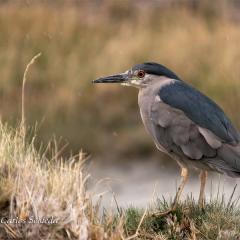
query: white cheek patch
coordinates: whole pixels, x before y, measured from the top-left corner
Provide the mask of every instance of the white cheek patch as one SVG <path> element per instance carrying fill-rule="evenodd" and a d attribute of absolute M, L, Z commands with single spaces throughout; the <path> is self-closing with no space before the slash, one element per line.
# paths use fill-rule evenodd
<path fill-rule="evenodd" d="M 122 86 L 132 86 L 128 83 L 121 83 Z"/>
<path fill-rule="evenodd" d="M 138 80 L 131 80 L 131 84 L 136 85 L 141 85 L 141 82 Z"/>

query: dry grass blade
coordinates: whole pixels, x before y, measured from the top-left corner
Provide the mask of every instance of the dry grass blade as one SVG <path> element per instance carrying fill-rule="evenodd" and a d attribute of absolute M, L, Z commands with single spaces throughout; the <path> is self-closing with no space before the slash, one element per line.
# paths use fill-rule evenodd
<path fill-rule="evenodd" d="M 22 86 L 22 103 L 21 120 L 21 126 L 23 134 L 25 135 L 26 130 L 25 129 L 25 119 L 26 121 L 25 116 L 25 88 L 27 77 L 27 73 L 28 73 L 31 66 L 32 65 L 33 65 L 37 58 L 39 58 L 41 55 L 41 53 L 39 53 L 33 57 L 27 65 L 24 72 Z"/>
<path fill-rule="evenodd" d="M 235 185 L 229 199 L 226 207 L 228 210 L 232 208 L 234 204 L 233 198 L 236 191 L 237 185 L 236 183 Z"/>
<path fill-rule="evenodd" d="M 136 231 L 135 234 L 126 238 L 122 238 L 125 240 L 131 240 L 138 237 L 141 225 L 142 225 L 143 221 L 145 218 L 146 217 L 148 208 L 146 207 L 144 212 L 139 223 Z"/>
<path fill-rule="evenodd" d="M 5 191 L 4 185 L 8 186 L 9 193 L 8 200 L 9 204 L 0 214 L 6 219 L 23 219 L 29 222 L 32 218 L 36 220 L 54 218 L 55 224 L 28 224 L 28 222 L 21 224 L 15 224 L 7 223 L 4 227 L 6 231 L 5 240 L 9 235 L 12 238 L 43 239 L 47 236 L 53 240 L 59 233 L 61 237 L 57 239 L 64 239 L 63 233 L 60 233 L 64 231 L 69 233 L 70 238 L 74 239 L 85 236 L 84 240 L 87 239 L 88 233 L 89 220 L 87 216 L 87 208 L 89 200 L 86 193 L 86 184 L 89 176 L 83 172 L 83 159 L 75 157 L 71 157 L 68 159 L 63 159 L 58 155 L 54 156 L 55 158 L 43 156 L 34 148 L 34 142 L 27 142 L 23 137 L 20 130 L 13 130 L 0 124 L 0 156 L 0 183 L 0 192 Z M 38 237 L 41 232 L 42 238 Z M 52 151 L 49 152 L 58 152 L 58 150 Z M 5 200 L 0 198 L 0 202 Z M 0 232 L 0 238 L 2 237 Z"/>
<path fill-rule="evenodd" d="M 5 231 L 8 232 L 9 235 L 14 239 L 18 239 L 19 237 L 17 234 L 8 224 L 4 223 Z"/>

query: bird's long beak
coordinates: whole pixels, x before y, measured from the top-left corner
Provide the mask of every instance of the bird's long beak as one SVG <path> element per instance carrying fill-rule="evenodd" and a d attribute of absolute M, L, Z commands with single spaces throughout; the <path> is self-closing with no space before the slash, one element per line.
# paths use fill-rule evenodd
<path fill-rule="evenodd" d="M 123 74 L 111 75 L 112 76 L 102 77 L 92 81 L 92 83 L 123 83 L 127 81 L 128 79 L 128 74 L 124 73 Z"/>

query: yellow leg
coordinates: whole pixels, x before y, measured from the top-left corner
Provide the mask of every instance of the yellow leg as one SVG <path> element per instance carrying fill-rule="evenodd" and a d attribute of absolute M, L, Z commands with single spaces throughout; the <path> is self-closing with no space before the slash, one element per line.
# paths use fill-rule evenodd
<path fill-rule="evenodd" d="M 178 190 L 175 197 L 173 205 L 173 210 L 175 210 L 178 202 L 179 200 L 185 185 L 186 185 L 187 182 L 189 177 L 188 169 L 186 168 L 182 168 L 181 170 L 181 174 L 182 180 L 178 188 Z"/>
<path fill-rule="evenodd" d="M 200 180 L 200 191 L 199 198 L 198 202 L 202 209 L 203 207 L 204 209 L 204 202 L 205 202 L 204 200 L 205 196 L 204 191 L 205 193 L 205 188 L 207 177 L 207 171 L 203 170 L 202 169 L 199 176 Z"/>
<path fill-rule="evenodd" d="M 153 215 L 158 216 L 163 216 L 168 214 L 176 210 L 177 205 L 180 197 L 185 185 L 188 180 L 189 175 L 188 173 L 188 169 L 182 167 L 181 170 L 181 175 L 182 179 L 177 191 L 177 193 L 176 193 L 172 207 L 168 210 L 164 212 L 156 213 Z"/>

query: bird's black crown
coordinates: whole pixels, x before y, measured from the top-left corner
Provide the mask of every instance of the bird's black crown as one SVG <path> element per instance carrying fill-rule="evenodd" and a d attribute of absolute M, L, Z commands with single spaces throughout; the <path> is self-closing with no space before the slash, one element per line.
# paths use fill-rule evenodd
<path fill-rule="evenodd" d="M 132 69 L 133 70 L 144 70 L 146 73 L 151 74 L 162 76 L 168 77 L 169 78 L 176 79 L 180 80 L 180 78 L 173 72 L 166 67 L 160 64 L 152 62 L 145 62 L 147 63 L 139 64 L 135 65 Z"/>

